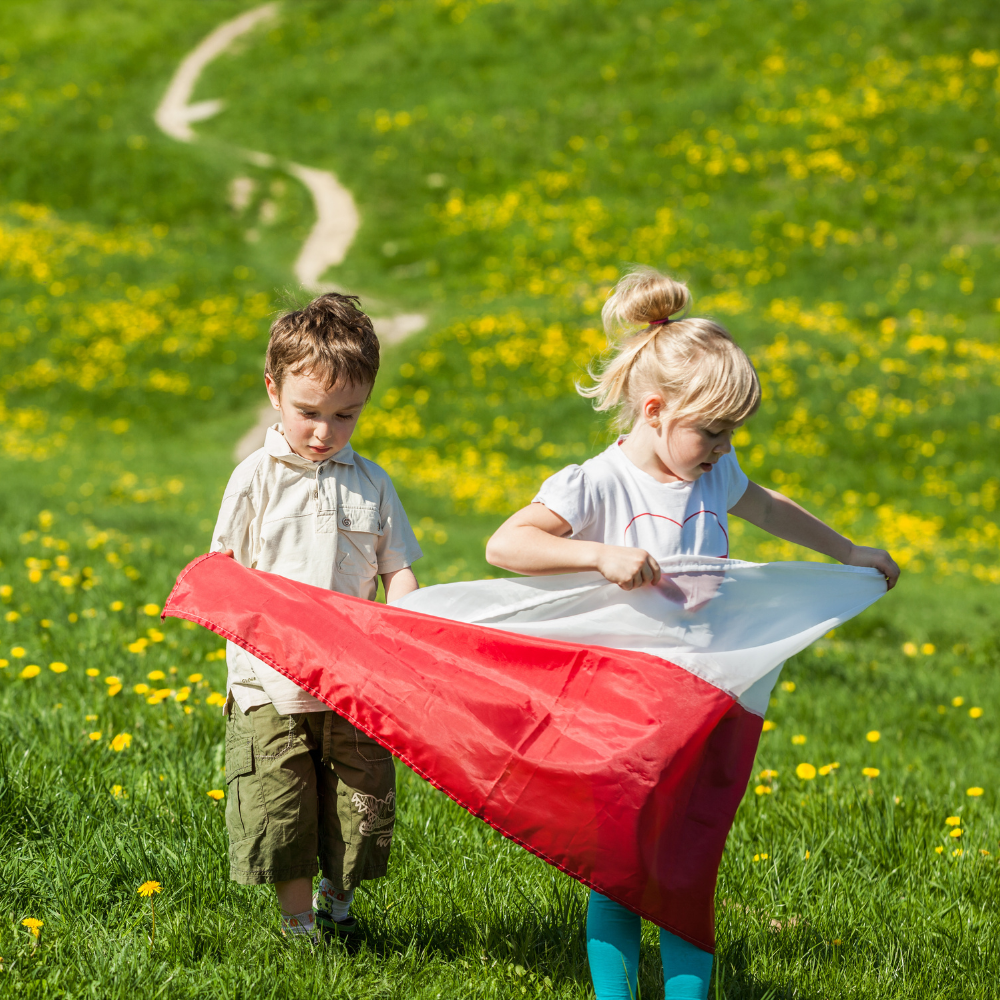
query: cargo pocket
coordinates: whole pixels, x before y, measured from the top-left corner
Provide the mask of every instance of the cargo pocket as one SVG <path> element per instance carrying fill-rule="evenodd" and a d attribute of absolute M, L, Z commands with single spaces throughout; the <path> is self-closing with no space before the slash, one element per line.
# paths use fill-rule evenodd
<path fill-rule="evenodd" d="M 267 825 L 267 815 L 260 778 L 256 768 L 252 738 L 240 736 L 227 739 L 225 753 L 227 786 L 226 821 L 231 844 L 262 835 Z"/>
<path fill-rule="evenodd" d="M 366 762 L 377 762 L 388 761 L 392 759 L 392 753 L 366 734 L 356 728 L 354 734 L 355 752 Z"/>

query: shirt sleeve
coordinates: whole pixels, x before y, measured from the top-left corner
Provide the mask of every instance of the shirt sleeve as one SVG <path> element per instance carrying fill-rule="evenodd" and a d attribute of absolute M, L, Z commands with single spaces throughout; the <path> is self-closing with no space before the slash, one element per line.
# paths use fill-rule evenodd
<path fill-rule="evenodd" d="M 377 571 L 379 575 L 395 572 L 411 565 L 423 555 L 407 516 L 393 485 L 386 474 L 381 484 L 380 518 L 382 530 L 376 545 Z"/>
<path fill-rule="evenodd" d="M 253 475 L 247 477 L 241 465 L 234 472 L 225 491 L 216 525 L 213 534 L 210 551 L 218 551 L 233 550 L 235 560 L 245 567 L 252 568 L 253 558 L 250 527 L 255 513 L 252 488 Z"/>
<path fill-rule="evenodd" d="M 726 466 L 727 476 L 726 480 L 727 502 L 727 510 L 731 509 L 742 497 L 746 490 L 749 483 L 749 479 L 740 466 L 734 451 L 723 456 Z"/>
<path fill-rule="evenodd" d="M 594 520 L 596 507 L 594 492 L 586 474 L 580 465 L 570 465 L 556 473 L 543 483 L 533 501 L 542 504 L 568 522 L 575 536 L 587 528 Z"/>

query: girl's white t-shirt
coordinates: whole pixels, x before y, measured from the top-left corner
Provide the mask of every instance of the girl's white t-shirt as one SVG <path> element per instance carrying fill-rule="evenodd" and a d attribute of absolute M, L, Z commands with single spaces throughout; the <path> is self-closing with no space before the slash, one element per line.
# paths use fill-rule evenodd
<path fill-rule="evenodd" d="M 620 448 L 624 436 L 600 454 L 580 465 L 569 465 L 545 481 L 534 499 L 565 519 L 572 528 L 571 538 L 641 548 L 658 560 L 677 554 L 729 557 L 728 511 L 742 498 L 749 481 L 732 451 L 722 456 L 713 468 L 694 482 L 661 483 L 634 465 Z"/>

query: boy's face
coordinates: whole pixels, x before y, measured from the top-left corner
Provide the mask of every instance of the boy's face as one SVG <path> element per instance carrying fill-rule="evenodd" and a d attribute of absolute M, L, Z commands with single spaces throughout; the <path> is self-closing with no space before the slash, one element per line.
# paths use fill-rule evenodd
<path fill-rule="evenodd" d="M 309 374 L 290 374 L 285 377 L 279 394 L 270 376 L 265 376 L 267 390 L 273 406 L 280 412 L 285 439 L 296 454 L 312 462 L 320 462 L 340 451 L 349 441 L 371 389 L 370 384 L 356 385 L 342 380 L 328 388 L 324 379 L 318 379 Z"/>

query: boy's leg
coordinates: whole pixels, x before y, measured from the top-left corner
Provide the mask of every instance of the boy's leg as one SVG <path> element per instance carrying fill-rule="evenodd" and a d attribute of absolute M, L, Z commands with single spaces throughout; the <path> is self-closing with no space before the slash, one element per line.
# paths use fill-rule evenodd
<path fill-rule="evenodd" d="M 318 770 L 319 826 L 319 852 L 324 881 L 323 888 L 344 896 L 345 900 L 331 900 L 335 909 L 338 902 L 349 904 L 351 894 L 362 881 L 381 877 L 386 874 L 395 818 L 395 769 L 391 754 L 336 713 L 323 713 L 321 743 L 317 732 L 313 733 L 322 748 L 321 765 Z"/>
<path fill-rule="evenodd" d="M 709 983 L 713 961 L 713 955 L 700 949 L 669 932 L 661 928 L 660 933 L 660 948 L 664 974 L 665 990 L 665 1000 L 704 1000 L 708 997 Z"/>
<path fill-rule="evenodd" d="M 587 952 L 595 993 L 597 1000 L 636 1000 L 640 946 L 641 921 L 639 917 L 619 904 L 592 890 L 589 897 L 587 920 Z"/>
<path fill-rule="evenodd" d="M 317 868 L 318 831 L 316 765 L 311 752 L 316 748 L 305 721 L 309 715 L 280 716 L 271 704 L 252 709 L 245 715 L 234 705 L 227 720 L 226 749 L 226 818 L 230 844 L 230 877 L 243 884 L 275 884 L 287 925 L 294 930 L 311 931 L 311 882 Z"/>

